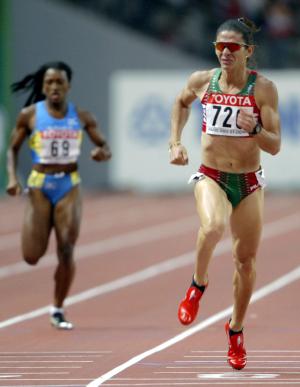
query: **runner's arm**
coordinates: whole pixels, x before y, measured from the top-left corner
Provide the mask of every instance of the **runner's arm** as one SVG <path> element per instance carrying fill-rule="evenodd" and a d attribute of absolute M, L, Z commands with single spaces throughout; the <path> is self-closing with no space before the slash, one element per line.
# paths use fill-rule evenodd
<path fill-rule="evenodd" d="M 261 88 L 261 90 L 259 93 L 258 100 L 260 107 L 260 112 L 262 124 L 262 129 L 259 134 L 255 135 L 254 137 L 259 147 L 264 151 L 273 155 L 277 154 L 279 152 L 281 143 L 281 138 L 280 119 L 278 109 L 278 95 L 277 90 L 274 84 L 270 81 L 266 80 Z"/>
<path fill-rule="evenodd" d="M 17 171 L 18 155 L 20 148 L 28 134 L 29 130 L 29 123 L 31 108 L 25 108 L 18 114 L 16 125 L 12 132 L 11 137 L 10 143 L 7 152 L 7 164 L 6 162 L 7 169 L 8 181 L 7 185 L 6 190 L 9 195 L 16 195 L 21 193 L 21 187 L 17 175 Z"/>
<path fill-rule="evenodd" d="M 192 104 L 198 96 L 198 92 L 208 80 L 208 71 L 201 71 L 193 73 L 190 77 L 186 86 L 176 98 L 172 109 L 171 118 L 171 130 L 169 143 L 170 157 L 170 163 L 178 165 L 186 165 L 188 162 L 188 158 L 187 153 L 185 147 L 181 143 L 181 137 L 183 129 L 188 120 L 190 113 Z"/>
<path fill-rule="evenodd" d="M 90 139 L 96 146 L 91 152 L 91 158 L 96 161 L 105 161 L 111 159 L 111 152 L 109 146 L 106 141 L 104 136 L 101 132 L 99 128 L 98 123 L 94 116 L 90 113 L 86 111 L 79 111 L 78 114 Z"/>

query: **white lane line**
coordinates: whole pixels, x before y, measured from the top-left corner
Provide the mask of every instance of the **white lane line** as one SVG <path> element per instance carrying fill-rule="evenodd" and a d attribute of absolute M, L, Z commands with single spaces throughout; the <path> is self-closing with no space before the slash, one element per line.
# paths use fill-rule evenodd
<path fill-rule="evenodd" d="M 198 381 L 197 378 L 193 377 L 154 377 L 156 378 L 150 377 L 145 378 L 143 377 L 134 377 L 128 378 L 130 377 L 126 377 L 122 378 L 114 378 L 113 382 L 130 381 L 151 381 L 155 382 L 160 381 Z M 216 376 L 216 379 L 222 379 L 222 376 L 227 377 L 226 379 L 236 379 L 234 380 L 244 379 L 249 380 L 250 376 L 255 376 L 258 374 L 254 373 L 249 373 L 241 372 L 243 373 L 230 372 L 232 373 L 228 372 L 227 373 L 223 373 L 219 374 L 213 373 L 208 374 L 206 373 L 202 374 L 205 375 L 212 376 Z M 274 377 L 274 375 L 279 376 L 278 374 L 271 373 L 266 373 L 265 375 L 271 377 Z M 290 379 L 284 379 L 287 380 L 300 380 L 299 378 L 292 378 Z M 108 384 L 112 386 L 116 384 Z M 260 373 L 260 375 L 264 375 L 263 373 Z M 202 375 L 201 372 L 200 375 Z"/>
<path fill-rule="evenodd" d="M 99 241 L 78 245 L 75 250 L 75 259 L 79 260 L 111 252 L 120 250 L 124 248 L 133 247 L 142 244 L 172 236 L 179 235 L 190 230 L 195 230 L 199 222 L 197 216 L 190 216 L 180 220 L 172 221 L 123 234 Z M 34 266 L 27 265 L 24 261 L 0 267 L 0 279 L 9 277 L 17 274 L 30 272 L 33 270 L 39 270 L 43 268 L 51 267 L 56 265 L 56 253 L 45 255 L 38 265 Z M 266 224 L 263 231 L 263 238 L 270 238 L 293 230 L 300 225 L 300 214 L 296 213 Z"/>
<path fill-rule="evenodd" d="M 227 370 L 228 370 L 228 365 L 227 362 L 225 367 L 225 365 L 221 366 L 215 365 L 211 366 L 203 365 L 204 366 L 199 365 L 191 366 L 182 366 L 164 367 L 167 369 L 187 369 L 204 370 L 212 368 L 212 369 L 223 368 Z M 300 369 L 300 366 L 290 366 L 292 367 L 286 366 L 272 366 L 266 365 L 262 367 L 260 366 L 251 366 L 247 366 L 247 370 L 252 370 L 261 369 L 265 370 L 274 369 L 281 369 L 288 370 L 293 369 L 297 370 Z"/>
<path fill-rule="evenodd" d="M 300 350 L 286 350 L 279 349 L 275 350 L 250 350 L 248 351 L 247 349 L 247 354 L 248 352 L 253 353 L 300 353 Z"/>
<path fill-rule="evenodd" d="M 152 372 L 155 374 L 199 374 L 199 371 L 160 371 L 158 372 Z M 280 371 L 280 376 L 281 374 L 294 375 L 299 375 L 300 373 L 299 371 Z M 260 371 L 259 374 L 269 374 L 269 371 Z M 215 372 L 211 371 L 212 372 L 205 372 L 205 374 L 208 374 L 215 375 Z M 253 372 L 247 372 L 243 371 L 243 375 L 249 374 L 253 374 Z M 116 380 L 120 380 L 117 378 L 113 379 Z M 228 370 L 228 365 L 227 368 Z M 248 370 L 248 367 L 247 368 Z"/>
<path fill-rule="evenodd" d="M 153 208 L 144 208 L 142 212 L 139 206 L 136 208 L 130 208 L 118 213 L 118 226 L 123 223 L 128 227 L 129 225 L 134 224 L 138 227 L 135 223 L 139 220 L 143 220 L 146 218 L 155 221 L 157 217 Z M 82 222 L 82 233 L 83 237 L 89 231 L 85 229 L 88 227 L 96 228 L 98 232 L 101 230 L 106 230 L 113 227 L 117 223 L 115 219 L 110 212 L 107 217 L 103 218 L 103 216 L 101 213 L 101 222 L 99 225 L 99 216 L 97 216 L 97 211 L 92 213 L 93 218 L 84 218 Z M 0 234 L 0 251 L 15 247 L 20 244 L 21 240 L 21 231 Z M 198 219 L 196 215 L 192 216 Z M 156 207 L 156 211 L 160 211 Z"/>
<path fill-rule="evenodd" d="M 169 385 L 180 385 L 185 383 L 186 378 L 172 378 L 146 379 L 140 378 L 142 379 L 127 378 L 129 379 L 117 379 L 117 381 L 132 381 L 131 384 L 106 384 L 112 386 L 144 386 Z M 36 379 L 22 378 L 22 381 L 37 381 L 41 382 L 46 381 L 82 381 L 89 380 L 86 378 L 69 378 L 61 379 L 63 378 L 57 379 L 59 378 Z M 249 382 L 251 379 L 251 384 L 255 381 L 251 377 L 239 378 L 235 376 L 231 376 L 233 377 L 224 379 L 234 381 L 242 380 L 245 384 L 245 381 Z M 279 379 L 279 378 L 275 381 L 279 382 L 284 381 L 289 381 L 300 382 L 300 378 L 285 378 Z M 197 385 L 199 381 L 195 378 L 188 378 L 186 384 L 193 384 Z M 134 380 L 139 381 L 139 380 L 143 383 L 132 383 Z M 264 379 L 265 382 L 269 381 L 270 382 L 274 380 L 272 378 L 269 380 Z M 215 379 L 223 380 L 220 377 Z M 18 379 L 9 379 L 12 380 L 20 380 Z M 70 387 L 69 383 L 66 387 Z M 148 384 L 148 380 L 150 383 L 152 384 Z M 153 380 L 153 383 L 150 381 Z"/>
<path fill-rule="evenodd" d="M 71 373 L 69 372 L 25 372 L 21 371 L 23 372 L 18 372 L 18 375 L 67 375 Z M 0 372 L 0 376 L 11 375 L 12 375 L 11 371 L 10 373 L 4 372 Z"/>
<path fill-rule="evenodd" d="M 86 385 L 84 384 L 72 384 L 68 383 L 69 384 L 48 384 L 38 385 L 41 387 L 86 387 Z M 37 387 L 37 385 L 35 383 L 34 385 L 30 384 L 30 385 L 21 383 L 23 384 L 22 385 L 18 384 L 1 385 L 1 387 Z M 9 382 L 12 380 L 3 380 L 3 382 Z M 20 381 L 19 379 L 18 381 Z"/>
<path fill-rule="evenodd" d="M 107 283 L 90 289 L 73 296 L 68 297 L 65 302 L 65 305 L 71 305 L 100 296 L 101 295 L 112 292 L 157 276 L 188 265 L 192 263 L 194 258 L 194 253 L 189 253 L 163 262 L 159 264 L 153 265 L 145 269 L 116 280 Z M 1 322 L 0 323 L 0 329 L 42 316 L 43 315 L 49 314 L 50 305 L 49 305 L 30 312 L 10 318 Z"/>
<path fill-rule="evenodd" d="M 230 316 L 233 308 L 231 306 L 213 315 L 195 326 L 149 350 L 142 353 L 134 357 L 89 383 L 86 387 L 97 387 L 101 385 L 106 381 L 128 368 L 136 364 L 142 360 L 154 354 L 162 351 L 195 334 L 196 333 L 201 331 L 219 321 Z M 288 273 L 265 286 L 254 292 L 250 302 L 252 304 L 265 297 L 292 283 L 300 278 L 300 265 L 297 268 Z"/>
<path fill-rule="evenodd" d="M 300 353 L 300 350 L 285 350 L 287 349 L 281 350 L 283 349 L 279 350 L 248 350 L 247 348 L 247 354 L 252 353 Z M 222 350 L 206 350 L 208 351 L 202 350 L 192 350 L 191 353 L 220 353 L 224 354 L 227 353 L 226 351 Z"/>
<path fill-rule="evenodd" d="M 215 381 L 211 380 L 201 381 L 194 380 L 188 381 L 176 381 L 176 379 L 172 381 L 160 381 L 146 382 L 148 381 L 140 382 L 135 382 L 131 381 L 130 383 L 122 382 L 111 384 L 105 384 L 105 386 L 127 386 L 131 387 L 144 386 L 157 386 L 161 387 L 166 386 L 191 386 L 206 385 L 204 386 L 213 385 L 248 385 L 264 385 L 262 386 L 271 385 L 284 385 L 288 384 L 292 385 L 296 385 L 300 384 L 300 380 L 292 378 L 293 379 L 264 379 L 260 382 L 259 379 L 254 380 L 249 378 L 245 379 L 237 379 L 233 380 L 227 379 L 223 381 L 219 379 L 221 381 Z"/>
<path fill-rule="evenodd" d="M 204 373 L 202 370 L 201 373 L 198 369 L 198 371 L 170 371 L 152 372 L 157 375 L 159 374 L 165 375 L 197 375 Z M 287 375 L 299 375 L 300 373 L 300 372 L 292 371 L 277 371 L 277 374 L 280 373 L 280 375 L 286 374 Z M 215 374 L 216 372 L 214 371 L 205 371 L 205 375 L 206 374 L 216 375 Z M 267 371 L 263 370 L 265 371 L 260 371 L 259 374 L 269 374 L 270 372 L 271 371 Z M 118 380 L 118 378 L 113 379 L 116 380 Z M 227 364 L 227 368 L 228 370 L 228 366 Z M 245 375 L 244 371 L 243 374 L 244 375 Z"/>
<path fill-rule="evenodd" d="M 122 384 L 117 383 L 111 384 L 105 384 L 105 386 L 126 386 L 130 387 L 139 386 L 156 386 L 160 387 L 165 386 L 190 386 L 207 385 L 207 381 L 205 382 L 179 382 L 173 383 L 169 382 L 165 383 L 160 382 L 160 383 L 138 383 L 132 384 L 133 383 L 126 384 L 122 383 Z M 264 385 L 262 386 L 271 385 L 296 385 L 300 384 L 300 382 L 295 381 L 287 382 L 285 378 L 283 382 L 282 379 L 277 381 L 274 380 L 270 381 L 266 380 L 262 381 L 251 381 L 251 385 Z M 84 384 L 71 384 L 66 384 L 43 384 L 42 387 L 88 387 Z M 210 381 L 208 385 L 245 385 L 245 381 L 234 381 L 226 382 L 224 381 L 220 382 L 216 382 Z M 3 385 L 0 387 L 37 387 L 37 385 L 29 385 L 25 384 L 19 385 L 21 384 L 15 385 L 10 384 L 8 385 Z M 19 381 L 21 380 L 15 379 L 12 381 Z"/>
<path fill-rule="evenodd" d="M 128 387 L 147 387 L 145 386 L 151 387 L 156 386 L 160 387 L 169 386 L 196 386 L 203 385 L 208 386 L 207 381 L 205 382 L 173 382 L 175 383 L 170 382 L 164 383 L 165 382 L 155 383 L 139 383 L 131 384 L 133 383 L 127 384 L 128 383 L 116 384 L 117 383 L 111 384 L 105 384 L 105 386 Z M 280 385 L 278 386 L 287 385 L 296 385 L 300 384 L 300 380 L 299 382 L 293 381 L 294 382 L 278 381 L 266 381 L 266 380 L 262 382 L 251 381 L 251 385 L 264 385 L 262 386 L 271 385 Z M 210 385 L 244 385 L 245 387 L 245 381 L 237 382 L 212 382 L 210 379 L 209 384 Z M 6 386 L 9 387 L 11 386 Z M 69 386 L 64 386 L 67 387 Z"/>
<path fill-rule="evenodd" d="M 207 386 L 207 381 L 205 382 L 177 382 L 173 383 L 169 382 L 165 383 L 161 382 L 157 383 L 139 383 L 131 384 L 133 383 L 126 384 L 128 383 L 116 384 L 117 383 L 111 384 L 105 384 L 105 386 L 131 387 L 137 386 L 140 387 L 144 387 L 148 386 L 151 387 L 156 386 L 160 387 L 167 386 L 194 386 L 203 385 Z M 300 380 L 299 382 L 293 381 L 294 382 L 277 381 L 273 381 L 255 382 L 251 381 L 251 385 L 264 385 L 262 386 L 270 385 L 280 385 L 278 386 L 287 385 L 296 385 L 300 384 Z M 210 381 L 208 385 L 245 385 L 245 381 L 237 382 L 214 382 Z M 69 386 L 64 386 L 67 387 Z"/>
<path fill-rule="evenodd" d="M 88 300 L 101 295 L 115 291 L 163 274 L 184 267 L 193 263 L 195 254 L 194 250 L 190 252 L 148 267 L 144 269 L 107 283 L 98 286 L 69 297 L 65 300 L 65 305 L 71 305 Z M 283 234 L 300 227 L 300 217 L 298 213 L 267 224 L 263 235 L 263 239 L 271 238 L 275 236 Z M 0 329 L 19 323 L 36 318 L 49 313 L 50 304 L 46 306 L 24 314 L 16 316 L 0 322 Z M 214 256 L 217 256 L 226 252 L 231 251 L 231 238 L 226 239 L 221 241 L 215 251 Z M 143 230 L 142 230 L 143 234 L 148 234 Z M 161 229 L 158 226 L 157 231 Z"/>
<path fill-rule="evenodd" d="M 13 351 L 4 351 L 0 352 L 0 355 L 22 355 L 20 356 L 27 355 L 35 355 L 54 354 L 109 354 L 113 352 L 110 350 L 99 350 L 97 351 L 17 351 L 19 352 Z"/>
<path fill-rule="evenodd" d="M 66 384 L 60 385 L 62 384 L 54 384 L 56 385 L 50 384 L 52 385 L 46 384 L 40 385 L 40 387 L 86 387 L 86 385 L 84 384 L 69 384 L 69 382 L 66 386 Z M 10 384 L 11 385 L 3 385 L 0 387 L 37 387 L 37 385 L 29 385 L 25 384 L 19 385 L 21 384 L 15 385 Z M 11 381 L 10 379 L 9 381 Z"/>
<path fill-rule="evenodd" d="M 247 372 L 237 373 L 234 370 L 233 372 L 217 373 L 208 373 L 198 374 L 204 379 L 207 375 L 207 379 L 223 379 L 237 380 L 246 380 L 248 381 L 252 379 L 265 379 L 267 378 L 272 379 L 276 377 L 277 381 L 282 380 L 300 380 L 298 377 L 288 379 L 286 378 L 281 379 L 277 377 L 281 376 L 277 373 L 266 373 L 260 372 L 259 374 L 251 372 Z M 128 378 L 116 378 L 113 380 L 117 382 L 126 381 L 155 381 L 153 382 L 162 381 L 199 381 L 194 377 L 156 377 L 154 378 L 150 377 L 146 378 L 140 377 L 130 377 L 132 378 L 126 377 Z M 116 384 L 114 384 L 108 384 L 112 386 Z"/>
<path fill-rule="evenodd" d="M 120 250 L 124 248 L 132 247 L 157 240 L 166 238 L 196 229 L 198 222 L 198 218 L 194 215 L 182 219 L 144 228 L 119 235 L 99 241 L 78 245 L 75 250 L 75 257 L 76 261 L 94 256 L 98 256 L 102 254 L 108 253 Z M 30 272 L 33 270 L 39 270 L 43 268 L 51 267 L 56 265 L 56 254 L 52 253 L 53 254 L 46 254 L 39 263 L 38 265 L 34 266 L 28 265 L 23 261 L 0 267 L 0 279 L 9 277 L 17 274 Z"/>
<path fill-rule="evenodd" d="M 210 364 L 217 363 L 226 363 L 225 357 L 222 357 L 222 360 L 175 360 L 174 363 L 191 364 L 199 364 L 206 363 Z"/>
<path fill-rule="evenodd" d="M 23 379 L 22 377 L 22 383 L 24 380 L 26 381 L 30 381 L 30 382 L 34 381 L 39 382 L 43 382 L 51 380 L 52 381 L 57 381 L 61 382 L 68 381 L 85 381 L 89 379 L 85 378 L 75 378 L 77 379 L 71 378 L 57 379 L 51 378 L 43 379 Z M 71 386 L 68 384 L 64 386 L 67 387 L 73 387 L 73 385 Z M 8 380 L 12 380 L 17 381 L 21 379 L 10 379 Z M 19 387 L 23 387 L 23 383 L 22 385 Z M 43 386 L 40 387 L 44 387 L 44 384 Z"/>
<path fill-rule="evenodd" d="M 96 208 L 96 213 L 94 209 L 93 213 L 87 209 L 86 216 L 83 217 L 82 224 L 83 233 L 85 232 L 85 228 L 91 225 L 91 221 L 99 231 L 105 229 L 112 227 L 116 225 L 116 221 L 109 208 L 107 213 L 104 213 L 104 208 Z M 145 210 L 141 211 L 141 206 L 133 206 L 135 207 L 125 208 L 121 207 L 116 209 L 118 216 L 119 220 L 118 225 L 120 225 L 120 218 L 125 225 L 136 223 L 137 221 L 145 218 Z M 21 232 L 19 231 L 14 232 L 4 233 L 0 234 L 0 251 L 10 248 L 15 248 L 17 244 L 19 244 L 21 240 Z M 268 209 L 271 213 L 273 207 L 276 207 L 276 209 L 286 207 L 286 202 L 282 200 L 279 204 L 275 202 L 272 202 Z M 151 217 L 154 221 L 153 214 L 153 208 L 147 206 L 146 207 L 146 211 L 147 218 Z M 101 223 L 99 223 L 97 216 L 91 220 L 87 217 L 92 214 L 101 216 Z M 154 203 L 155 206 L 158 203 Z M 103 215 L 105 217 L 103 220 Z"/>
<path fill-rule="evenodd" d="M 191 361 L 185 360 L 179 360 L 174 362 L 174 363 L 193 364 L 204 364 L 223 363 L 227 361 L 223 360 L 189 360 Z M 249 359 L 248 358 L 247 363 L 292 363 L 300 363 L 300 360 L 254 360 Z M 300 272 L 299 274 L 299 279 L 300 277 Z M 300 271 L 300 267 L 299 265 L 299 269 Z"/>
<path fill-rule="evenodd" d="M 92 355 L 19 355 L 15 354 L 17 355 L 0 355 L 0 360 L 5 357 L 6 358 L 25 358 L 23 357 L 30 358 L 91 358 L 89 357 L 94 358 L 103 357 L 103 354 L 99 355 L 100 354 Z"/>
<path fill-rule="evenodd" d="M 300 356 L 300 355 L 259 355 L 252 355 L 254 354 L 249 355 L 249 351 L 247 351 L 247 357 L 248 359 L 259 358 L 299 358 Z M 219 358 L 223 357 L 223 355 L 185 355 L 184 358 Z"/>
<path fill-rule="evenodd" d="M 0 369 L 80 369 L 83 367 L 81 366 L 0 366 Z"/>
<path fill-rule="evenodd" d="M 50 360 L 40 360 L 42 361 L 36 360 L 0 360 L 0 363 L 60 363 L 92 363 L 95 361 L 89 360 L 56 360 L 58 361 Z"/>

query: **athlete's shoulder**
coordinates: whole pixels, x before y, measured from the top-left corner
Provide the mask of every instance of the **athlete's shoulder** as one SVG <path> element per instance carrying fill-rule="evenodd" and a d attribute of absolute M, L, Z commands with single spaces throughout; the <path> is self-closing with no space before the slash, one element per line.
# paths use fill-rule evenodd
<path fill-rule="evenodd" d="M 261 73 L 257 73 L 257 77 L 256 84 L 258 88 L 263 90 L 267 92 L 274 91 L 278 90 L 277 89 L 276 86 L 273 81 L 272 81 L 266 77 L 262 74 Z"/>
<path fill-rule="evenodd" d="M 76 112 L 81 119 L 86 119 L 84 118 L 88 117 L 92 116 L 91 112 L 90 112 L 87 110 L 74 105 L 74 108 Z"/>
<path fill-rule="evenodd" d="M 272 81 L 263 75 L 259 73 L 257 73 L 257 77 L 255 89 L 255 95 L 261 102 L 272 99 L 276 99 L 278 98 L 278 94 L 276 86 L 273 81 Z"/>
<path fill-rule="evenodd" d="M 34 114 L 36 110 L 36 104 L 31 104 L 31 105 L 24 107 L 21 109 L 20 113 L 26 115 Z"/>
<path fill-rule="evenodd" d="M 79 118 L 84 127 L 91 126 L 91 125 L 96 126 L 97 124 L 97 120 L 95 116 L 90 111 L 77 107 L 76 106 L 76 111 Z"/>
<path fill-rule="evenodd" d="M 30 105 L 21 109 L 21 111 L 19 113 L 18 118 L 24 120 L 28 120 L 35 116 L 36 108 L 36 104 L 31 104 L 33 105 Z"/>
<path fill-rule="evenodd" d="M 28 133 L 29 134 L 33 128 L 35 119 L 35 114 L 36 108 L 35 104 L 22 108 L 18 115 L 17 115 L 15 127 L 17 131 L 24 131 Z"/>
<path fill-rule="evenodd" d="M 196 91 L 202 89 L 204 85 L 208 84 L 214 74 L 216 70 L 217 69 L 212 69 L 208 70 L 201 70 L 193 72 L 190 76 L 188 83 L 189 88 L 190 88 Z"/>

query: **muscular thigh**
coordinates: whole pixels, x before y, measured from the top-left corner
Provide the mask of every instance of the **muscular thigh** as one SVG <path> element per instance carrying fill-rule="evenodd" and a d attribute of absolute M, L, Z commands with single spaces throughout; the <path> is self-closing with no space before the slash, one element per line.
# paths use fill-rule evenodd
<path fill-rule="evenodd" d="M 74 186 L 56 205 L 54 211 L 54 225 L 57 239 L 59 243 L 69 243 L 73 244 L 77 239 L 79 232 L 81 216 L 81 195 L 79 186 Z"/>
<path fill-rule="evenodd" d="M 226 194 L 215 181 L 208 177 L 206 177 L 195 184 L 195 194 L 197 210 L 201 221 L 202 226 L 214 224 L 226 225 L 231 212 L 231 205 L 227 198 Z"/>
<path fill-rule="evenodd" d="M 264 193 L 262 189 L 259 189 L 254 192 L 241 201 L 237 207 L 234 210 L 231 216 L 230 222 L 235 251 L 236 255 L 242 259 L 248 257 L 252 257 L 256 255 L 262 232 L 263 216 Z"/>
<path fill-rule="evenodd" d="M 25 208 L 24 218 L 22 232 L 22 247 L 24 256 L 38 257 L 44 253 L 47 247 L 52 224 L 52 208 L 49 201 L 39 189 L 30 189 L 27 202 Z"/>

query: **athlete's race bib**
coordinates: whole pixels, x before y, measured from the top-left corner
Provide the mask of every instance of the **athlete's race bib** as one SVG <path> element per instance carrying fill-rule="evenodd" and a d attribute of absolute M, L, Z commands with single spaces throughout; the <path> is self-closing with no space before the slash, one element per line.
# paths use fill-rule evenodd
<path fill-rule="evenodd" d="M 214 135 L 244 137 L 248 137 L 250 134 L 237 125 L 237 119 L 241 109 L 253 114 L 254 110 L 253 102 L 251 96 L 220 94 L 212 93 L 208 99 L 206 107 L 206 133 Z"/>
<path fill-rule="evenodd" d="M 33 147 L 38 155 L 41 163 L 51 164 L 55 163 L 60 164 L 65 164 L 69 163 L 76 162 L 80 153 L 81 135 L 82 137 L 81 130 L 57 130 L 44 131 L 36 133 L 35 138 L 32 142 Z"/>

